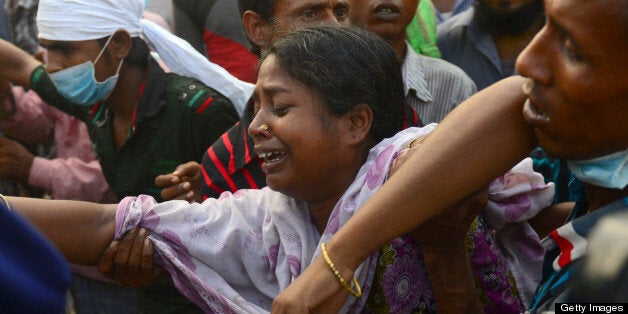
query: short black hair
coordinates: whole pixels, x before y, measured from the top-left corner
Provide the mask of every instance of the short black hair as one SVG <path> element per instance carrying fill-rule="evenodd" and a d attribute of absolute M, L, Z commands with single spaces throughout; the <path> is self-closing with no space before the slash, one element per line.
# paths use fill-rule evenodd
<path fill-rule="evenodd" d="M 267 22 L 271 24 L 274 19 L 274 9 L 276 5 L 278 0 L 238 0 L 238 5 L 241 17 L 242 19 L 245 12 L 249 10 L 253 11 L 260 15 L 261 18 Z M 251 44 L 251 52 L 259 57 L 261 54 L 261 48 L 251 41 L 249 40 Z"/>
<path fill-rule="evenodd" d="M 355 27 L 328 26 L 317 26 L 291 32 L 271 46 L 264 54 L 262 60 L 272 55 L 290 76 L 312 88 L 323 100 L 328 111 L 337 116 L 342 116 L 359 104 L 367 104 L 373 112 L 373 122 L 369 135 L 374 144 L 393 135 L 402 129 L 404 113 L 404 88 L 400 64 L 392 48 L 382 39 L 374 33 Z"/>
<path fill-rule="evenodd" d="M 249 10 L 254 11 L 260 15 L 264 20 L 269 21 L 274 18 L 274 10 L 277 0 L 238 0 L 238 7 L 242 18 L 245 11 Z"/>

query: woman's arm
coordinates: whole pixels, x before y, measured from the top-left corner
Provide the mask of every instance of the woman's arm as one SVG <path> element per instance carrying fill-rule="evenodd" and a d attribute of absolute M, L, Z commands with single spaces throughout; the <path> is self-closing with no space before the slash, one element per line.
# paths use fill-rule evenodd
<path fill-rule="evenodd" d="M 532 130 L 523 119 L 522 108 L 525 98 L 521 90 L 524 79 L 520 77 L 511 77 L 483 90 L 467 100 L 448 115 L 437 129 L 431 134 L 377 193 L 335 234 L 326 246 L 343 278 L 351 278 L 354 271 L 364 258 L 394 238 L 409 232 L 452 205 L 485 186 L 493 179 L 506 171 L 526 156 L 536 145 L 536 138 Z M 317 258 L 273 303 L 273 312 L 287 312 L 315 308 L 327 303 L 337 304 L 339 296 L 334 293 L 341 289 L 328 269 Z M 304 302 L 305 297 L 311 298 Z"/>
<path fill-rule="evenodd" d="M 85 265 L 95 265 L 104 249 L 114 239 L 116 204 L 105 205 L 78 201 L 54 200 L 14 197 L 6 197 L 12 209 L 30 220 L 51 240 L 70 262 Z"/>

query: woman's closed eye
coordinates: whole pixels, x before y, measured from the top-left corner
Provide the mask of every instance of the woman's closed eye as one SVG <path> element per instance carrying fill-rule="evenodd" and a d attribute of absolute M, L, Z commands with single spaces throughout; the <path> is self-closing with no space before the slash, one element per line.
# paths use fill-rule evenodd
<path fill-rule="evenodd" d="M 273 107 L 274 108 L 270 111 L 275 115 L 278 116 L 282 116 L 286 114 L 290 109 L 293 106 L 287 105 L 280 105 Z"/>

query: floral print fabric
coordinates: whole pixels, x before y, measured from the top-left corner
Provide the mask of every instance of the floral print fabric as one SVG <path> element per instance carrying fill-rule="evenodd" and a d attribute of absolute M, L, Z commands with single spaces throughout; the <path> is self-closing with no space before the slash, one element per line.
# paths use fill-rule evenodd
<path fill-rule="evenodd" d="M 116 219 L 116 239 L 138 225 L 150 230 L 158 260 L 170 273 L 178 289 L 207 312 L 236 313 L 247 312 L 266 312 L 270 310 L 272 300 L 294 280 L 320 253 L 320 244 L 328 241 L 381 186 L 385 180 L 395 153 L 412 140 L 433 131 L 435 124 L 421 128 L 409 128 L 375 146 L 353 182 L 333 209 L 323 234 L 319 234 L 310 217 L 307 204 L 266 188 L 259 190 L 241 190 L 233 194 L 224 192 L 219 199 L 209 199 L 200 204 L 190 204 L 184 201 L 171 201 L 158 204 L 150 196 L 128 197 L 119 204 Z M 395 251 L 374 252 L 354 273 L 366 297 L 372 289 L 387 297 L 388 305 L 401 313 L 423 305 L 430 310 L 434 308 L 432 292 L 421 257 L 415 253 L 415 247 L 397 239 L 389 244 Z M 364 312 L 368 297 L 357 299 L 350 296 L 340 312 Z M 376 270 L 380 260 L 393 257 L 392 266 L 380 275 Z"/>
<path fill-rule="evenodd" d="M 537 235 L 526 221 L 551 203 L 553 196 L 553 184 L 545 184 L 542 176 L 532 170 L 532 160 L 528 157 L 489 185 L 489 202 L 469 228 L 467 235 L 467 244 L 470 263 L 476 287 L 485 313 L 524 313 L 524 306 L 533 294 L 539 279 L 544 250 Z M 411 237 L 405 236 L 396 239 L 380 249 L 375 276 L 375 284 L 367 302 L 366 311 L 370 313 L 437 313 L 437 307 L 420 247 Z"/>

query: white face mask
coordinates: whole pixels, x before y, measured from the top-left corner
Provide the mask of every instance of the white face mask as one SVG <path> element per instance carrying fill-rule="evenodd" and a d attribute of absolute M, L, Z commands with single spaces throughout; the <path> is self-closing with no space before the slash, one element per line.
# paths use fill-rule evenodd
<path fill-rule="evenodd" d="M 588 160 L 578 161 L 567 161 L 569 168 L 576 178 L 584 182 L 603 187 L 614 189 L 624 189 L 628 184 L 628 149 L 616 153 Z"/>
<path fill-rule="evenodd" d="M 111 35 L 94 62 L 89 61 L 54 73 L 48 74 L 60 94 L 65 98 L 73 103 L 81 105 L 90 106 L 101 100 L 106 99 L 115 87 L 119 77 L 119 72 L 123 62 L 121 59 L 115 75 L 108 78 L 102 82 L 98 82 L 95 77 L 95 70 L 94 65 L 99 59 L 114 35 Z"/>

